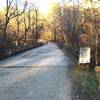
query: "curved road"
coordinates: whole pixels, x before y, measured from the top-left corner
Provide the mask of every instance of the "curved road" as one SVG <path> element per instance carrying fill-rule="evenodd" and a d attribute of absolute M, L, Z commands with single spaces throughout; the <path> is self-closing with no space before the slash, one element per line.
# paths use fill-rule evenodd
<path fill-rule="evenodd" d="M 4 60 L 0 61 L 0 100 L 72 100 L 71 95 L 71 84 L 70 80 L 68 76 L 68 67 L 72 66 L 72 62 L 73 63 L 69 57 L 65 56 L 63 52 L 58 48 L 56 44 L 52 43 L 49 43 L 45 45 L 36 49 L 33 49 L 16 56 L 10 57 Z"/>

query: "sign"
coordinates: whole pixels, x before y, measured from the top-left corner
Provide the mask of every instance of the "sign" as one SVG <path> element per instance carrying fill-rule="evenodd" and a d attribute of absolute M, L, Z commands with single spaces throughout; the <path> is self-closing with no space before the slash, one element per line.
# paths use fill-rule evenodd
<path fill-rule="evenodd" d="M 87 64 L 85 63 L 90 63 L 90 55 L 91 49 L 88 47 L 81 47 L 80 49 L 79 62 L 80 63 Z"/>

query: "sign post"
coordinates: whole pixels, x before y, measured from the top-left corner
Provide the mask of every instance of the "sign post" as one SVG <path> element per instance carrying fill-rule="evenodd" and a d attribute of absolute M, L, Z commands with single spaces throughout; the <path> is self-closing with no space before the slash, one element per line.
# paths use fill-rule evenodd
<path fill-rule="evenodd" d="M 79 62 L 81 64 L 89 64 L 90 62 L 91 55 L 91 51 L 90 47 L 81 47 L 80 49 Z"/>

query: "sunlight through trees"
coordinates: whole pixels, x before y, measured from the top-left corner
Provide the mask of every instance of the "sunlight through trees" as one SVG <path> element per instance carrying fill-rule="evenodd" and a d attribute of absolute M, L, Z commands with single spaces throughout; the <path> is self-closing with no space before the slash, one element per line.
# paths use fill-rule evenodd
<path fill-rule="evenodd" d="M 99 37 L 100 31 L 100 26 L 99 28 L 100 20 L 100 1 L 98 0 L 65 0 L 61 1 L 51 0 L 47 0 L 46 2 L 38 0 L 25 0 L 21 1 L 19 0 L 5 0 L 5 4 L 0 1 L 0 4 L 2 4 L 2 7 L 0 11 L 0 48 L 1 46 L 0 53 L 1 51 L 4 56 L 5 49 L 20 46 L 25 46 L 32 45 L 42 38 L 45 40 L 52 40 L 59 41 L 63 43 L 65 47 L 71 47 L 78 51 L 80 46 L 89 46 L 97 48 L 100 43 L 97 41 L 97 37 Z M 83 41 L 84 36 L 89 37 L 88 39 L 84 39 L 88 41 Z M 92 50 L 95 51 L 95 49 Z"/>

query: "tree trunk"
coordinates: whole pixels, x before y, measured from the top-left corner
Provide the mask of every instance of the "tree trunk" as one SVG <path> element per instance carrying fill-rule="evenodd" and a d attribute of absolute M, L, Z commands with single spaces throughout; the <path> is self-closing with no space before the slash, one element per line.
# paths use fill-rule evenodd
<path fill-rule="evenodd" d="M 6 40 L 6 36 L 7 32 L 6 31 L 7 27 L 7 23 L 5 26 L 3 35 L 2 40 L 2 55 L 3 57 L 5 53 L 4 48 L 5 50 L 5 46 L 6 42 L 5 44 Z"/>
<path fill-rule="evenodd" d="M 36 43 L 38 39 L 38 11 L 36 11 L 36 31 L 35 29 L 36 33 Z"/>

